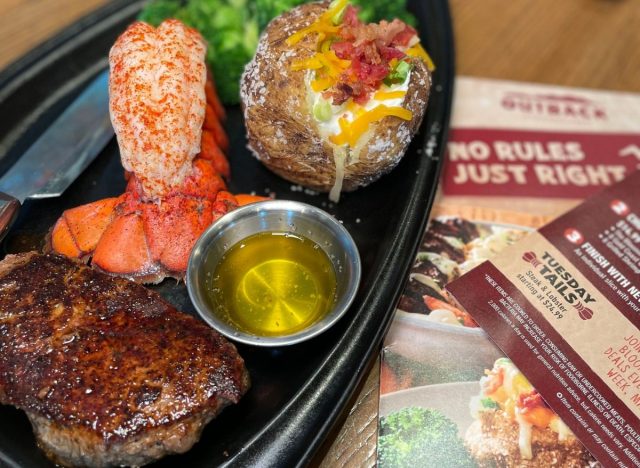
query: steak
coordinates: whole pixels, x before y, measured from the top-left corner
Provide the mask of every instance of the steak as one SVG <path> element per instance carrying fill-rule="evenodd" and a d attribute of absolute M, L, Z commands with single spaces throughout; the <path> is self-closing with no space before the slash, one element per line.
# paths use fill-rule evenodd
<path fill-rule="evenodd" d="M 54 462 L 66 465 L 87 466 L 142 465 L 168 454 L 186 452 L 198 440 L 204 426 L 227 405 L 238 402 L 249 386 L 249 377 L 243 361 L 233 344 L 199 320 L 178 311 L 156 293 L 130 281 L 105 275 L 73 261 L 59 256 L 28 253 L 8 256 L 0 263 L 0 404 L 14 405 L 26 412 L 40 446 Z"/>

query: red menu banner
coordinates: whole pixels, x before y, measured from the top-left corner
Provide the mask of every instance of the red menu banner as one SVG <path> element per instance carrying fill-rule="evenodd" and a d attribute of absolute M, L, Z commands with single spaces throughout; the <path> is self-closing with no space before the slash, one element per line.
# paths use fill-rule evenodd
<path fill-rule="evenodd" d="M 524 374 L 551 409 L 555 411 L 593 455 L 606 466 L 640 466 L 640 172 L 636 171 L 627 178 L 588 200 L 573 210 L 508 248 L 495 258 L 482 264 L 448 285 L 447 289 Z"/>
<path fill-rule="evenodd" d="M 453 129 L 448 146 L 447 162 L 442 176 L 445 194 L 468 195 L 518 196 L 541 196 L 556 198 L 586 198 L 599 188 L 611 185 L 623 179 L 640 164 L 640 134 L 574 133 L 568 133 L 478 129 Z"/>
<path fill-rule="evenodd" d="M 456 83 L 456 97 L 442 180 L 443 193 L 447 195 L 567 198 L 586 198 L 606 186 L 610 186 L 640 168 L 640 95 L 464 77 L 460 77 Z"/>

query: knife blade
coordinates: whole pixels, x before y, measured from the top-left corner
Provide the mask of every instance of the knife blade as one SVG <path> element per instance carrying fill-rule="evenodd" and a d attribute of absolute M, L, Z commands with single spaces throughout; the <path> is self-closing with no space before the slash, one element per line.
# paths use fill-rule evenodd
<path fill-rule="evenodd" d="M 108 69 L 97 76 L 0 179 L 0 242 L 4 237 L 15 219 L 22 203 L 27 199 L 40 199 L 60 196 L 79 174 L 85 170 L 111 139 L 114 134 L 109 115 Z"/>

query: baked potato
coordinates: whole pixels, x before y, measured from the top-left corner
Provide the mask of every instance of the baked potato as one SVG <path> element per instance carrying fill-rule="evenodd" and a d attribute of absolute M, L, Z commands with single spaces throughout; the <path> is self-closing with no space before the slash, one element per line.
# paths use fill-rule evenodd
<path fill-rule="evenodd" d="M 353 17 L 355 9 L 338 0 L 337 4 L 326 2 L 304 4 L 272 20 L 261 37 L 253 60 L 247 65 L 241 80 L 241 99 L 247 132 L 249 149 L 269 169 L 285 179 L 320 192 L 330 192 L 330 198 L 336 202 L 341 191 L 351 191 L 369 184 L 394 168 L 399 162 L 420 125 L 427 105 L 431 83 L 430 60 L 420 45 L 415 31 L 398 20 L 363 27 Z M 344 34 L 340 21 L 350 24 L 362 34 L 371 31 L 389 35 L 402 27 L 406 28 L 402 34 L 414 34 L 408 39 L 403 36 L 404 47 L 388 41 L 383 51 L 396 59 L 386 57 L 388 75 L 379 81 L 378 93 L 366 79 L 364 93 L 358 82 L 362 75 L 354 75 L 354 60 L 345 60 L 345 46 L 354 55 L 352 47 L 362 43 L 362 38 L 351 38 L 352 43 L 334 34 Z M 348 84 L 341 82 L 348 75 L 353 81 Z M 366 66 L 358 62 L 358 74 Z M 343 16 L 336 27 L 336 15 Z M 407 73 L 396 73 L 400 67 Z M 388 81 L 394 72 L 396 80 Z"/>

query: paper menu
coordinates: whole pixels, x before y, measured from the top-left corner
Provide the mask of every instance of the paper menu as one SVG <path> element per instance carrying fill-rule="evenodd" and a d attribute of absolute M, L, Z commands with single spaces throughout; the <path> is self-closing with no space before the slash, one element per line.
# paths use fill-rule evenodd
<path fill-rule="evenodd" d="M 585 198 L 600 189 L 621 180 L 640 166 L 640 98 L 637 94 L 602 91 L 466 77 L 458 77 L 456 81 L 455 101 L 447 150 L 447 163 L 443 170 L 442 189 L 445 196 L 480 196 L 555 198 Z"/>
<path fill-rule="evenodd" d="M 448 285 L 447 289 L 524 373 L 548 404 L 564 421 L 594 456 L 607 466 L 640 466 L 640 294 L 640 172 L 636 171 L 623 181 L 609 188 Z"/>

